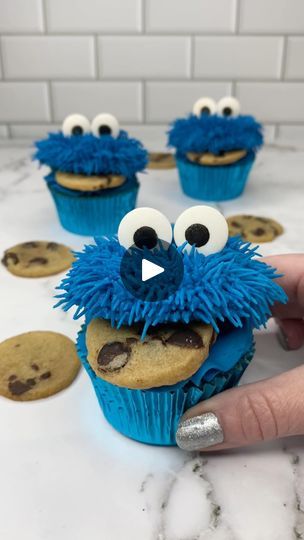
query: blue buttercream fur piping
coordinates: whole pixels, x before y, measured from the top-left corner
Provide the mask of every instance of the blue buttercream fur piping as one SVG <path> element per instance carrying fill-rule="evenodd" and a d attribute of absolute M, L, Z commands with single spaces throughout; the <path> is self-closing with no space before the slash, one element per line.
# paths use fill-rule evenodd
<path fill-rule="evenodd" d="M 198 117 L 192 114 L 185 118 L 181 118 L 177 119 L 172 123 L 168 133 L 168 146 L 175 147 L 178 152 L 184 154 L 188 152 L 209 152 L 216 155 L 220 153 L 235 150 L 243 150 L 256 152 L 262 146 L 263 142 L 262 126 L 251 116 L 246 116 L 242 115 L 231 118 L 227 118 L 215 115 Z"/>
<path fill-rule="evenodd" d="M 83 252 L 76 254 L 76 260 L 66 277 L 58 288 L 63 291 L 58 297 L 59 301 L 56 307 L 60 306 L 66 311 L 76 306 L 75 319 L 85 315 L 87 322 L 98 317 L 110 320 L 113 326 L 130 325 L 139 321 L 144 322 L 143 338 L 150 326 L 170 322 L 187 322 L 194 320 L 212 324 L 215 330 L 219 332 L 218 323 L 226 320 L 236 327 L 242 327 L 245 323 L 257 328 L 265 324 L 271 314 L 270 307 L 276 302 L 286 302 L 287 298 L 283 290 L 274 280 L 278 276 L 276 270 L 255 258 L 257 248 L 243 242 L 238 238 L 229 238 L 227 244 L 221 252 L 207 256 L 199 253 L 193 248 L 190 253 L 183 251 L 184 272 L 183 281 L 177 292 L 168 299 L 160 302 L 146 302 L 134 298 L 123 286 L 120 275 L 120 262 L 125 251 L 116 238 L 102 238 L 94 240 L 97 244 L 85 246 Z"/>
<path fill-rule="evenodd" d="M 128 178 L 133 176 L 146 167 L 148 160 L 148 156 L 147 152 L 141 143 L 137 140 L 129 137 L 125 131 L 121 131 L 117 138 L 107 135 L 101 137 L 97 137 L 90 134 L 78 136 L 64 136 L 61 132 L 55 133 L 50 133 L 47 138 L 36 142 L 36 151 L 33 157 L 42 164 L 49 166 L 52 170 L 87 175 L 115 174 L 124 176 Z"/>

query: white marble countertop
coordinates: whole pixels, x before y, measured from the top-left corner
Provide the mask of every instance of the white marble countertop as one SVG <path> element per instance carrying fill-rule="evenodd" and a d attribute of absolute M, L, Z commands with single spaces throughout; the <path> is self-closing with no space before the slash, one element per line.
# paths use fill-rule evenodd
<path fill-rule="evenodd" d="M 65 391 L 45 400 L 28 403 L 16 403 L 0 397 L 0 540 L 214 540 L 292 540 L 304 538 L 304 451 L 303 438 L 291 439 L 261 446 L 219 454 L 191 455 L 174 448 L 149 447 L 129 440 L 115 432 L 104 420 L 86 374 L 82 371 L 74 384 Z M 303 247 L 304 150 L 287 147 L 268 147 L 260 153 L 245 194 L 242 198 L 219 205 L 226 215 L 241 211 L 277 218 L 286 228 L 285 234 L 262 248 L 263 254 L 300 251 Z M 0 252 L 18 242 L 39 239 L 59 241 L 79 249 L 87 239 L 70 234 L 61 228 L 40 171 L 30 161 L 29 148 L 6 145 L 0 151 Z M 75 338 L 79 323 L 71 320 L 71 315 L 52 309 L 54 288 L 61 276 L 31 280 L 13 277 L 0 264 L 0 289 L 1 309 L 0 340 L 30 330 L 55 330 Z M 173 221 L 184 208 L 198 202 L 181 194 L 175 170 L 142 174 L 138 205 L 154 206 L 162 211 Z M 288 353 L 280 349 L 276 341 L 274 328 L 271 324 L 268 331 L 256 334 L 257 352 L 254 360 L 243 378 L 243 382 L 258 380 L 301 364 L 304 351 Z"/>

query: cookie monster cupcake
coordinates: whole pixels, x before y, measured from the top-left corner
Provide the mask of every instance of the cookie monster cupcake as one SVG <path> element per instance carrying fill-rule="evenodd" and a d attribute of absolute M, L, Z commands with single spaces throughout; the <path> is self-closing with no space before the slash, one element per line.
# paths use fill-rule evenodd
<path fill-rule="evenodd" d="M 52 171 L 45 178 L 49 190 L 54 200 L 62 227 L 73 233 L 91 236 L 116 233 L 120 221 L 124 215 L 135 207 L 139 184 L 136 177 L 136 173 L 144 169 L 148 161 L 147 153 L 140 142 L 128 136 L 126 132 L 120 129 L 117 119 L 109 114 L 100 114 L 95 117 L 91 124 L 85 116 L 78 114 L 71 114 L 64 120 L 61 131 L 57 133 L 50 133 L 47 139 L 36 141 L 36 152 L 34 156 L 41 164 L 49 166 Z"/>
<path fill-rule="evenodd" d="M 217 104 L 212 98 L 204 97 L 194 103 L 192 113 L 186 118 L 176 119 L 171 125 L 168 135 L 168 145 L 176 149 L 176 160 L 182 187 L 185 194 L 194 198 L 209 201 L 221 201 L 235 198 L 241 195 L 244 189 L 257 152 L 263 143 L 262 126 L 251 116 L 240 115 L 240 105 L 237 99 L 230 97 L 224 97 Z"/>
<path fill-rule="evenodd" d="M 104 416 L 119 432 L 141 442 L 162 445 L 175 445 L 175 433 L 178 422 L 185 410 L 202 400 L 237 384 L 254 354 L 253 329 L 266 324 L 273 302 L 286 302 L 285 293 L 275 281 L 277 275 L 275 269 L 256 259 L 256 248 L 238 238 L 229 238 L 226 219 L 216 209 L 206 206 L 195 206 L 184 211 L 177 220 L 173 229 L 165 216 L 156 210 L 148 208 L 139 208 L 127 214 L 120 223 L 117 236 L 96 238 L 95 244 L 86 246 L 78 255 L 71 269 L 61 284 L 58 304 L 66 310 L 76 306 L 75 319 L 85 315 L 85 323 L 78 337 L 79 356 L 91 380 Z M 144 275 L 144 261 L 150 261 L 154 266 L 153 277 Z M 135 262 L 124 270 L 125 258 Z"/>

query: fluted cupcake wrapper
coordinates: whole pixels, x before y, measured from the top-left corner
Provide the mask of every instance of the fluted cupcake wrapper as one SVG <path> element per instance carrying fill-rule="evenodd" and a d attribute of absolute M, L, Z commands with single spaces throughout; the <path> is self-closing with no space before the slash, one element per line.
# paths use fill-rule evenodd
<path fill-rule="evenodd" d="M 254 352 L 253 344 L 249 349 L 230 370 L 223 372 L 215 372 L 213 378 L 207 382 L 203 380 L 198 387 L 190 380 L 186 381 L 184 386 L 175 386 L 169 387 L 165 390 L 155 388 L 146 390 L 134 390 L 113 385 L 96 376 L 87 360 L 87 350 L 85 340 L 85 326 L 79 334 L 77 343 L 80 359 L 91 380 L 100 406 L 108 422 L 118 431 L 126 436 L 141 442 L 149 444 L 171 446 L 176 445 L 175 436 L 177 425 L 180 418 L 187 409 L 219 392 L 237 385 L 243 373 L 252 359 Z"/>
<path fill-rule="evenodd" d="M 67 190 L 58 189 L 54 182 L 47 184 L 53 198 L 61 224 L 64 228 L 73 233 L 91 236 L 99 236 L 116 234 L 120 222 L 124 215 L 135 208 L 136 204 L 137 195 L 139 187 L 138 183 L 135 179 L 124 189 L 115 189 L 104 192 L 96 193 L 90 197 L 87 193 L 83 195 L 74 196 L 73 193 L 69 194 Z"/>
<path fill-rule="evenodd" d="M 176 161 L 182 188 L 185 194 L 193 198 L 208 201 L 222 201 L 232 199 L 241 195 L 244 190 L 251 169 L 255 159 L 255 155 L 252 152 L 240 161 L 230 165 L 216 166 L 208 166 L 192 163 L 188 160 L 180 156 L 176 156 Z"/>

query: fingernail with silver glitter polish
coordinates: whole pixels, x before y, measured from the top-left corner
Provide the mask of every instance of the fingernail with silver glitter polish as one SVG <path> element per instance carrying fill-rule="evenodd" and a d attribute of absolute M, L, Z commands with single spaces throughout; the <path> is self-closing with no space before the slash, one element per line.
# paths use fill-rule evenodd
<path fill-rule="evenodd" d="M 176 443 L 182 450 L 193 451 L 199 450 L 224 442 L 224 434 L 218 419 L 214 413 L 209 412 L 204 414 L 183 420 L 178 426 L 176 434 Z"/>

